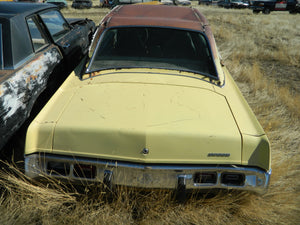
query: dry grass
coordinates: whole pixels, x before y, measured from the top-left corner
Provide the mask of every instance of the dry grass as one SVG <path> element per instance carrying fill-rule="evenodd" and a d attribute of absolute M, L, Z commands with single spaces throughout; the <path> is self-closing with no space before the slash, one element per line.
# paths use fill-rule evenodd
<path fill-rule="evenodd" d="M 300 44 L 299 23 L 300 15 L 290 15 L 286 13 L 272 13 L 268 15 L 254 15 L 248 10 L 228 10 L 205 6 L 199 7 L 208 19 L 213 28 L 217 43 L 221 54 L 241 90 L 266 131 L 272 145 L 272 163 L 273 173 L 269 191 L 266 195 L 260 196 L 248 193 L 222 192 L 211 198 L 203 196 L 193 196 L 184 204 L 178 204 L 173 198 L 172 193 L 165 191 L 153 191 L 145 193 L 126 189 L 119 190 L 111 199 L 103 192 L 97 188 L 91 187 L 82 194 L 58 184 L 53 180 L 51 187 L 36 183 L 32 184 L 17 170 L 10 165 L 12 172 L 2 171 L 0 175 L 0 224 L 300 224 L 300 178 L 299 174 L 300 166 L 300 95 Z M 108 9 L 94 8 L 84 11 L 69 9 L 62 12 L 67 16 L 87 17 L 99 22 Z"/>

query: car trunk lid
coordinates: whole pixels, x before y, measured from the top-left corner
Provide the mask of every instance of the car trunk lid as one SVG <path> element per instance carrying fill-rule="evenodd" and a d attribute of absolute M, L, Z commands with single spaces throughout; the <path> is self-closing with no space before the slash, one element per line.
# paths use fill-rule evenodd
<path fill-rule="evenodd" d="M 155 83 L 127 83 L 110 82 L 81 86 L 77 91 L 61 115 L 55 129 L 53 147 L 53 153 L 96 158 L 147 163 L 174 163 L 211 164 L 235 164 L 241 162 L 241 136 L 225 97 L 210 90 L 201 88 L 176 85 L 170 85 Z"/>

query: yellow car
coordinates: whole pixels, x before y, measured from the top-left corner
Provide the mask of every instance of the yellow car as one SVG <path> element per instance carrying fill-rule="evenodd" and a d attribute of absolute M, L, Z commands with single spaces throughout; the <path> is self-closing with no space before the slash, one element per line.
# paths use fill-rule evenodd
<path fill-rule="evenodd" d="M 25 156 L 25 172 L 29 177 L 36 178 L 48 176 L 72 182 L 99 182 L 111 187 L 119 185 L 141 188 L 150 188 L 187 190 L 194 189 L 227 189 L 248 190 L 263 194 L 267 189 L 271 173 L 270 160 L 271 155 L 269 142 L 265 133 L 225 67 L 221 63 L 215 42 L 208 22 L 198 10 L 193 8 L 161 5 L 125 5 L 114 8 L 101 22 L 95 34 L 90 50 L 90 57 L 81 63 L 67 79 L 31 124 L 27 133 Z"/>

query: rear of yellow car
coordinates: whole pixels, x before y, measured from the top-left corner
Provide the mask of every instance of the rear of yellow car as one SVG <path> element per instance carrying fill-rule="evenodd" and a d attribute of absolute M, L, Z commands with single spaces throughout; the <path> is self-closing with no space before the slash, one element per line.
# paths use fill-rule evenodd
<path fill-rule="evenodd" d="M 104 19 L 99 27 L 91 48 L 93 55 L 86 68 L 83 68 L 84 62 L 73 72 L 28 128 L 25 155 L 25 172 L 30 177 L 48 176 L 75 182 L 95 182 L 104 183 L 108 186 L 119 185 L 144 188 L 195 189 L 227 189 L 248 190 L 263 194 L 267 189 L 271 172 L 270 163 L 270 149 L 268 140 L 263 130 L 226 69 L 221 66 L 214 41 L 208 25 L 201 14 L 193 9 L 167 6 L 133 5 L 116 8 Z M 134 14 L 141 19 L 132 18 L 130 14 Z M 82 75 L 76 71 L 85 71 Z M 177 23 L 170 19 L 177 18 Z M 124 25 L 116 26 L 121 21 Z M 166 8 L 170 13 L 165 15 Z M 183 27 L 173 27 L 179 24 Z"/>
<path fill-rule="evenodd" d="M 27 176 L 36 177 L 41 173 L 57 177 L 80 181 L 84 180 L 147 188 L 177 188 L 179 179 L 184 179 L 187 189 L 230 188 L 247 190 L 264 191 L 268 182 L 269 158 L 269 148 L 268 141 L 263 133 L 253 134 L 242 134 L 239 125 L 225 96 L 215 90 L 220 88 L 202 80 L 196 80 L 187 73 L 181 73 L 172 71 L 144 69 L 126 69 L 119 72 L 105 71 L 101 75 L 81 81 L 73 73 L 58 92 L 31 125 L 27 135 L 26 154 Z M 254 120 L 248 112 L 243 115 L 244 120 Z M 106 177 L 110 177 L 109 182 Z"/>

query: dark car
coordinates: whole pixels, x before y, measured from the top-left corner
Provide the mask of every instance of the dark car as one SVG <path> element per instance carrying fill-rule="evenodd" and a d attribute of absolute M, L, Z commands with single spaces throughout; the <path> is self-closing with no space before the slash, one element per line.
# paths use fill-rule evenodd
<path fill-rule="evenodd" d="M 288 11 L 291 13 L 300 13 L 299 2 L 296 0 L 255 0 L 257 1 L 253 1 L 251 8 L 253 11 L 253 13 L 257 13 L 261 12 L 265 14 L 270 14 L 271 11 Z"/>
<path fill-rule="evenodd" d="M 13 2 L 0 2 L 0 150 L 2 148 L 32 113 L 37 103 L 46 102 L 67 76 L 87 53 L 88 49 L 95 26 L 94 22 L 90 20 L 70 20 L 70 22 L 63 17 L 57 6 L 50 4 L 24 3 Z"/>
<path fill-rule="evenodd" d="M 238 9 L 247 8 L 249 7 L 249 3 L 247 1 L 239 0 L 220 0 L 222 1 L 218 1 L 217 4 L 219 7 L 230 8 L 236 8 Z"/>
<path fill-rule="evenodd" d="M 238 0 L 231 0 L 231 8 L 235 8 L 240 9 L 248 8 L 249 6 L 249 5 L 248 1 Z"/>
<path fill-rule="evenodd" d="M 68 7 L 67 2 L 66 0 L 47 0 L 46 3 L 50 3 L 55 5 L 59 7 L 60 9 L 67 8 Z"/>
<path fill-rule="evenodd" d="M 202 5 L 200 4 L 205 5 L 211 5 L 212 4 L 212 0 L 198 0 L 198 5 Z"/>
<path fill-rule="evenodd" d="M 231 5 L 230 0 L 221 0 L 217 2 L 217 4 L 219 7 L 230 8 L 231 8 Z"/>
<path fill-rule="evenodd" d="M 92 7 L 92 1 L 90 0 L 73 0 L 72 7 L 73 8 L 78 9 L 82 9 L 86 8 L 87 9 Z"/>

